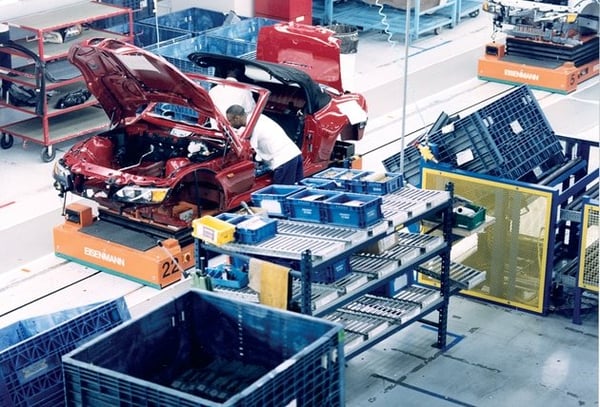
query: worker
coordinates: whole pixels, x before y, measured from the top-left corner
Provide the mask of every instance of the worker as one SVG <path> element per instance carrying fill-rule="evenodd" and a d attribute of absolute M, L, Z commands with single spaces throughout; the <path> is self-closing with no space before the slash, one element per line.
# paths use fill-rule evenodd
<path fill-rule="evenodd" d="M 225 113 L 228 107 L 234 104 L 241 105 L 249 115 L 254 109 L 256 103 L 250 90 L 224 84 L 217 84 L 209 90 L 209 94 L 213 102 L 221 113 Z M 238 82 L 240 76 L 240 72 L 238 68 L 231 68 L 227 70 L 225 79 L 228 81 Z"/>
<path fill-rule="evenodd" d="M 264 114 L 260 114 L 255 126 L 250 137 L 250 144 L 255 152 L 255 160 L 266 164 L 269 169 L 273 171 L 273 183 L 291 185 L 297 183 L 304 177 L 303 172 L 303 165 L 301 152 L 297 145 L 289 138 L 281 126 L 276 122 Z M 244 108 L 240 105 L 236 104 L 229 107 L 226 112 L 227 119 L 236 130 L 247 125 L 248 115 Z"/>

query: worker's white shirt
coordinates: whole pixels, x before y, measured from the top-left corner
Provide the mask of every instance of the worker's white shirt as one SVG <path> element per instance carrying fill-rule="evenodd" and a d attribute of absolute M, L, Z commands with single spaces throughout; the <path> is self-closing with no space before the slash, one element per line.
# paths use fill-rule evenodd
<path fill-rule="evenodd" d="M 209 94 L 214 104 L 224 115 L 229 107 L 234 104 L 237 104 L 242 106 L 248 114 L 252 112 L 255 107 L 255 102 L 252 96 L 252 92 L 232 86 L 221 85 L 217 85 L 209 90 Z M 237 82 L 236 78 L 227 78 L 227 80 Z"/>
<path fill-rule="evenodd" d="M 261 114 L 258 120 L 251 136 L 250 143 L 256 153 L 256 160 L 265 162 L 270 169 L 275 169 L 301 154 L 301 152 L 297 145 L 289 138 L 285 132 L 274 120 L 263 114 Z"/>

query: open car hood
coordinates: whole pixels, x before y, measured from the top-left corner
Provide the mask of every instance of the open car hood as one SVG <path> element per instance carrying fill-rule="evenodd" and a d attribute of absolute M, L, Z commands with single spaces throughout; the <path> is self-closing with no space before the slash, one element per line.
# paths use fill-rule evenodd
<path fill-rule="evenodd" d="M 215 117 L 216 109 L 207 92 L 163 58 L 130 44 L 114 39 L 87 39 L 70 47 L 68 60 L 81 71 L 89 89 L 103 107 L 113 124 L 135 118 L 141 109 L 151 102 L 161 102 L 185 105 L 197 111 L 200 116 Z"/>
<path fill-rule="evenodd" d="M 303 71 L 291 66 L 255 60 L 244 59 L 236 57 L 210 53 L 200 52 L 196 52 L 188 55 L 188 59 L 197 65 L 203 68 L 214 68 L 214 75 L 218 77 L 225 77 L 228 69 L 235 67 L 243 73 L 243 77 L 238 78 L 241 82 L 258 84 L 262 81 L 277 81 L 288 86 L 294 86 L 303 90 L 306 96 L 307 103 L 306 107 L 307 113 L 312 114 L 324 107 L 332 98 L 327 94 L 318 83 L 313 80 L 307 73 Z"/>
<path fill-rule="evenodd" d="M 335 31 L 324 27 L 308 25 L 289 22 L 262 27 L 259 32 L 257 46 L 256 59 L 284 65 L 293 66 L 307 73 L 317 82 L 331 87 L 342 93 L 344 92 L 341 71 L 341 40 L 335 36 Z"/>

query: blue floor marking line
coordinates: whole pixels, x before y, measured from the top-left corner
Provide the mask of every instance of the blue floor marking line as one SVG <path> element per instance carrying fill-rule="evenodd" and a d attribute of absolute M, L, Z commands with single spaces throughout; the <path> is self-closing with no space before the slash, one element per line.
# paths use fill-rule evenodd
<path fill-rule="evenodd" d="M 418 392 L 424 394 L 431 396 L 435 398 L 449 402 L 460 406 L 469 407 L 475 407 L 477 406 L 452 398 L 448 397 L 438 393 L 434 392 L 402 382 L 403 383 L 396 383 L 399 385 Z"/>
<path fill-rule="evenodd" d="M 454 337 L 455 339 L 445 346 L 444 350 L 447 350 L 459 343 L 461 340 L 465 338 L 465 336 L 464 335 L 460 335 L 449 332 L 448 331 L 445 335 Z M 428 325 L 422 324 L 421 327 L 434 331 L 437 331 L 437 328 Z"/>

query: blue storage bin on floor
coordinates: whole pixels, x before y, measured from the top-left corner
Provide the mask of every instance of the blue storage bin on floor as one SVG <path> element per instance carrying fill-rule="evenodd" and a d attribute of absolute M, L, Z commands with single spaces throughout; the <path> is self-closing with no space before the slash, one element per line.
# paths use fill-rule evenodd
<path fill-rule="evenodd" d="M 265 405 L 282 406 L 295 404 L 299 406 L 344 406 L 344 369 L 343 326 L 326 320 L 234 299 L 203 290 L 192 289 L 173 297 L 172 301 L 72 351 L 62 359 L 65 379 L 67 405 L 98 406 L 148 405 L 165 407 L 176 406 L 261 406 Z"/>
<path fill-rule="evenodd" d="M 0 329 L 0 405 L 4 407 L 43 406 L 62 406 L 65 400 L 64 383 L 61 368 L 61 357 L 84 343 L 131 318 L 123 297 L 112 301 L 70 309 L 24 320 Z"/>

